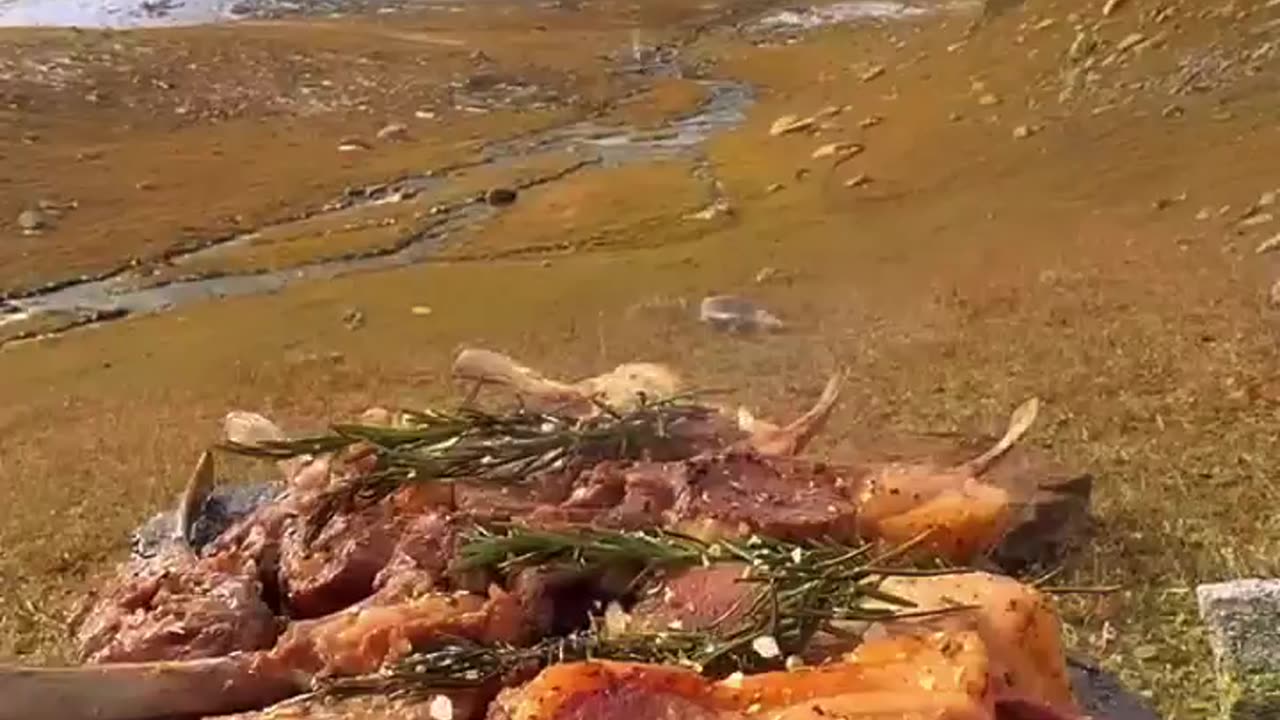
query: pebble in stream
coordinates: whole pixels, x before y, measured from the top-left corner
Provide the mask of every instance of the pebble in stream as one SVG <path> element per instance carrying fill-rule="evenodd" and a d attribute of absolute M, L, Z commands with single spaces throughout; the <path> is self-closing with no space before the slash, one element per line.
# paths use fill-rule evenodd
<path fill-rule="evenodd" d="M 516 201 L 518 194 L 516 190 L 504 187 L 496 187 L 487 191 L 484 196 L 485 203 L 493 207 L 501 207 L 511 205 Z"/>

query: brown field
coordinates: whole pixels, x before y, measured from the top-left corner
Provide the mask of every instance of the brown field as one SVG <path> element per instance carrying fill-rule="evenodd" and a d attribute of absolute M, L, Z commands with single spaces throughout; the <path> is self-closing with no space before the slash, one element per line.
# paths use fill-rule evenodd
<path fill-rule="evenodd" d="M 42 663 L 65 658 L 64 614 L 87 583 L 125 553 L 128 531 L 149 513 L 168 505 L 229 408 L 258 409 L 293 429 L 312 429 L 374 403 L 422 405 L 457 397 L 446 376 L 452 354 L 464 344 L 498 348 L 557 375 L 575 376 L 638 358 L 673 363 L 696 385 L 732 386 L 738 401 L 779 416 L 810 402 L 832 368 L 849 374 L 845 395 L 819 451 L 839 458 L 877 434 L 902 430 L 990 432 L 1029 394 L 1043 398 L 1046 410 L 1029 441 L 1096 477 L 1097 535 L 1060 581 L 1072 584 L 1124 584 L 1121 592 L 1065 600 L 1072 644 L 1151 696 L 1169 718 L 1211 717 L 1214 679 L 1191 592 L 1200 581 L 1280 572 L 1276 426 L 1280 416 L 1277 316 L 1267 300 L 1277 261 L 1254 250 L 1280 223 L 1238 223 L 1264 193 L 1280 189 L 1279 64 L 1263 46 L 1280 36 L 1280 8 L 1239 1 L 1228 14 L 1208 3 L 1174 2 L 1163 20 L 1138 1 L 1103 19 L 1097 2 L 1077 7 L 1032 0 L 965 35 L 964 19 L 825 29 L 794 44 L 757 47 L 726 27 L 690 37 L 692 18 L 654 0 L 642 21 L 688 44 L 683 55 L 710 63 L 714 75 L 753 82 L 758 99 L 743 127 L 717 136 L 703 148 L 733 212 L 708 222 L 685 217 L 710 201 L 686 160 L 586 170 L 530 191 L 426 265 L 297 285 L 280 294 L 197 304 L 0 348 L 0 630 L 0 656 Z M 242 116 L 174 128 L 140 108 L 109 108 L 111 123 L 84 121 L 80 100 L 33 93 L 31 112 L 0 114 L 0 221 L 8 221 L 32 197 L 73 195 L 81 205 L 45 237 L 0 230 L 0 285 L 16 289 L 161 253 L 181 235 L 212 238 L 237 222 L 247 228 L 310 209 L 353 185 L 467 160 L 474 138 L 504 137 L 593 112 L 641 125 L 686 112 L 700 97 L 679 83 L 609 77 L 596 56 L 629 44 L 623 7 L 603 6 L 573 21 L 508 15 L 508 23 L 546 23 L 549 37 L 521 50 L 515 30 L 483 30 L 458 12 L 458 29 L 430 30 L 466 40 L 466 50 L 433 47 L 415 19 L 383 20 L 349 33 L 302 23 L 237 31 L 271 44 L 263 68 L 297 48 L 327 59 L 323 72 L 349 78 L 338 52 L 374 52 L 387 89 L 422 66 L 446 75 L 479 43 L 497 63 L 531 54 L 551 81 L 579 89 L 581 102 L 552 110 L 444 118 L 415 142 L 349 157 L 333 150 L 339 136 L 371 133 L 426 101 L 388 91 L 369 100 L 369 110 L 303 116 L 246 105 Z M 784 334 L 751 338 L 723 336 L 697 324 L 692 310 L 706 293 L 733 291 L 755 297 L 791 324 Z M 216 54 L 230 29 L 128 35 L 128 46 L 156 43 Z M 846 107 L 821 133 L 769 137 L 768 126 L 782 114 L 812 114 L 827 106 Z M 1075 24 L 1094 28 L 1095 75 L 1072 75 Z M 865 151 L 837 167 L 811 151 L 835 140 L 861 143 Z M 78 170 L 74 156 L 101 147 L 111 172 Z M 364 312 L 365 325 L 350 331 L 341 318 L 352 307 Z M 30 125 L 44 136 L 32 145 L 15 141 Z M 31 33 L 22 42 L 45 48 L 58 39 Z M 1152 42 L 1116 51 L 1132 32 Z"/>

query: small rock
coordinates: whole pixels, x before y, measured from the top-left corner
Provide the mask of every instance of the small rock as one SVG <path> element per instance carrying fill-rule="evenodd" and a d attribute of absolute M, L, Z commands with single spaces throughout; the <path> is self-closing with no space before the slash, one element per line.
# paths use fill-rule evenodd
<path fill-rule="evenodd" d="M 409 130 L 408 126 L 402 123 L 390 123 L 379 130 L 376 135 L 377 140 L 392 141 L 406 141 L 410 139 Z"/>
<path fill-rule="evenodd" d="M 865 174 L 858 174 L 844 181 L 843 185 L 847 188 L 854 188 L 863 186 L 868 184 L 871 182 L 871 178 Z"/>
<path fill-rule="evenodd" d="M 39 209 L 55 217 L 60 216 L 67 211 L 78 209 L 78 200 L 72 200 L 61 202 L 48 199 L 41 199 L 36 203 Z"/>
<path fill-rule="evenodd" d="M 813 151 L 811 155 L 812 159 L 820 159 L 834 157 L 845 157 L 854 155 L 860 153 L 864 148 L 860 145 L 848 142 L 833 142 L 821 146 Z"/>
<path fill-rule="evenodd" d="M 1032 30 L 1044 30 L 1053 27 L 1057 22 L 1051 18 L 1045 18 L 1032 26 Z"/>
<path fill-rule="evenodd" d="M 1078 61 L 1082 60 L 1094 52 L 1097 46 L 1097 42 L 1091 34 L 1087 32 L 1078 32 L 1067 52 L 1068 58 L 1074 61 Z"/>
<path fill-rule="evenodd" d="M 156 183 L 150 180 L 144 180 L 136 183 L 135 185 L 136 189 L 143 191 L 147 191 L 152 190 L 156 188 Z"/>
<path fill-rule="evenodd" d="M 485 194 L 484 199 L 487 204 L 494 207 L 502 207 L 510 205 L 514 203 L 518 197 L 518 193 L 515 189 L 503 187 L 496 187 L 488 190 Z"/>
<path fill-rule="evenodd" d="M 839 106 L 827 106 L 817 112 L 814 116 L 815 120 L 825 119 L 837 116 L 843 111 L 843 108 Z"/>
<path fill-rule="evenodd" d="M 1123 38 L 1116 46 L 1116 52 L 1124 52 L 1133 48 L 1142 43 L 1147 37 L 1141 33 L 1131 33 Z"/>
<path fill-rule="evenodd" d="M 1025 139 L 1030 137 L 1036 133 L 1037 129 L 1031 125 L 1019 125 L 1014 128 L 1012 132 L 1013 139 Z"/>
<path fill-rule="evenodd" d="M 775 137 L 791 133 L 809 129 L 815 124 L 814 118 L 801 118 L 796 115 L 785 115 L 774 121 L 769 130 L 769 134 Z"/>
<path fill-rule="evenodd" d="M 885 66 L 881 65 L 875 65 L 864 71 L 859 77 L 862 82 L 868 82 L 883 76 L 886 72 Z"/>
<path fill-rule="evenodd" d="M 471 53 L 470 58 L 473 62 L 484 63 L 491 62 L 491 58 L 481 50 L 476 50 Z"/>
<path fill-rule="evenodd" d="M 431 307 L 419 305 L 411 308 L 411 313 L 416 316 L 427 316 L 431 315 L 433 311 Z"/>
<path fill-rule="evenodd" d="M 1280 249 L 1280 234 L 1278 234 L 1260 243 L 1256 249 L 1256 254 L 1263 254 Z"/>
<path fill-rule="evenodd" d="M 1105 17 L 1109 17 L 1128 0 L 1107 0 L 1102 9 L 1102 15 Z"/>
<path fill-rule="evenodd" d="M 1214 653 L 1219 679 L 1222 717 L 1243 718 L 1271 718 L 1280 716 L 1280 651 L 1280 624 L 1275 621 L 1280 615 L 1280 579 L 1244 579 L 1197 586 L 1196 593 L 1201 618 L 1208 628 L 1210 644 Z M 1272 305 L 1280 304 L 1280 281 L 1271 291 Z"/>
<path fill-rule="evenodd" d="M 732 209 L 726 200 L 718 199 L 704 209 L 686 216 L 686 219 L 707 221 L 724 216 L 732 215 Z"/>
<path fill-rule="evenodd" d="M 1259 199 L 1254 205 L 1259 208 L 1273 206 L 1277 200 L 1277 193 L 1274 191 L 1266 191 L 1260 195 Z"/>
<path fill-rule="evenodd" d="M 46 215 L 42 211 L 34 209 L 28 209 L 19 213 L 16 221 L 19 228 L 26 234 L 37 234 L 48 226 L 48 220 Z"/>
<path fill-rule="evenodd" d="M 758 284 L 763 284 L 775 278 L 778 274 L 778 270 L 773 267 L 764 267 L 757 272 L 754 278 L 754 282 Z"/>
<path fill-rule="evenodd" d="M 350 330 L 354 330 L 358 329 L 364 325 L 365 317 L 363 312 L 357 308 L 350 308 L 343 313 L 342 320 L 344 325 Z"/>
<path fill-rule="evenodd" d="M 358 137 L 347 137 L 339 140 L 337 148 L 340 152 L 350 152 L 370 150 L 372 145 Z"/>
<path fill-rule="evenodd" d="M 434 120 L 437 116 L 434 111 L 420 109 L 414 112 L 414 117 L 421 120 Z"/>
<path fill-rule="evenodd" d="M 883 117 L 872 115 L 874 116 L 869 116 L 863 119 L 859 122 L 859 127 L 864 128 L 871 128 L 880 125 L 883 121 Z"/>
<path fill-rule="evenodd" d="M 780 191 L 784 189 L 784 185 L 780 183 L 773 183 L 765 188 L 765 194 L 773 194 Z"/>
<path fill-rule="evenodd" d="M 963 114 L 954 111 L 948 114 L 948 121 L 953 123 L 962 121 L 964 118 Z"/>
<path fill-rule="evenodd" d="M 1238 223 L 1239 227 L 1244 228 L 1253 227 L 1269 223 L 1274 220 L 1274 216 L 1270 213 L 1263 212 L 1251 215 L 1243 219 Z"/>
<path fill-rule="evenodd" d="M 1195 214 L 1195 219 L 1198 221 L 1206 221 L 1212 218 L 1212 210 L 1208 208 L 1202 208 Z"/>
<path fill-rule="evenodd" d="M 1272 307 L 1276 308 L 1280 308 L 1280 279 L 1277 279 L 1269 291 L 1269 302 Z"/>
<path fill-rule="evenodd" d="M 751 332 L 763 330 L 771 331 L 780 330 L 785 326 L 780 319 L 750 300 L 732 295 L 717 295 L 704 298 L 700 304 L 699 315 L 700 321 L 710 325 L 714 328 L 733 332 Z"/>
<path fill-rule="evenodd" d="M 1185 113 L 1184 109 L 1180 106 L 1175 104 L 1171 104 L 1163 109 L 1161 113 L 1164 118 L 1172 119 L 1182 117 Z"/>
<path fill-rule="evenodd" d="M 992 93 L 985 93 L 978 98 L 978 104 L 984 106 L 994 106 L 999 105 L 1001 101 L 999 97 Z"/>

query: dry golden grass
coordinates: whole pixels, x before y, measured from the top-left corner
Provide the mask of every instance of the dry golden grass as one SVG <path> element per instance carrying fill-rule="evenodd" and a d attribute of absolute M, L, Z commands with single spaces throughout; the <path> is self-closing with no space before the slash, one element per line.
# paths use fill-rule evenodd
<path fill-rule="evenodd" d="M 1193 586 L 1219 578 L 1280 573 L 1275 428 L 1280 412 L 1276 314 L 1263 301 L 1272 268 L 1251 252 L 1257 236 L 1193 218 L 1201 207 L 1245 206 L 1276 184 L 1272 164 L 1280 138 L 1257 129 L 1280 98 L 1264 80 L 1236 87 L 1232 120 L 1211 120 L 1212 98 L 1188 105 L 1185 120 L 1163 119 L 1160 98 L 1140 99 L 1125 113 L 1072 115 L 1024 141 L 1011 140 L 1010 127 L 1025 121 L 1024 81 L 1038 69 L 1001 67 L 981 41 L 957 56 L 941 50 L 954 36 L 925 34 L 893 52 L 851 31 L 819 37 L 814 44 L 762 51 L 712 40 L 704 47 L 731 71 L 773 87 L 744 128 L 710 143 L 709 154 L 737 212 L 732 219 L 684 237 L 685 224 L 654 227 L 645 218 L 671 217 L 679 204 L 659 188 L 642 194 L 602 172 L 589 189 L 569 182 L 521 200 L 503 222 L 477 231 L 473 247 L 512 247 L 564 231 L 553 198 L 577 196 L 574 232 L 608 229 L 609 238 L 644 232 L 651 243 L 532 262 L 443 263 L 296 287 L 280 295 L 197 305 L 163 316 L 126 321 L 0 351 L 0 502 L 12 509 L 0 519 L 0 653 L 32 662 L 63 658 L 62 613 L 90 578 L 122 554 L 127 533 L 146 514 L 170 503 L 199 450 L 214 438 L 221 413 L 239 407 L 264 411 L 291 428 L 310 429 L 374 403 L 422 405 L 453 397 L 445 369 L 462 343 L 498 348 L 559 376 L 583 375 L 634 358 L 671 362 L 697 384 L 734 385 L 738 398 L 767 414 L 784 415 L 809 403 L 833 366 L 848 369 L 849 385 L 819 451 L 837 457 L 855 452 L 859 438 L 887 431 L 993 431 L 1017 403 L 1034 393 L 1046 408 L 1029 439 L 1066 463 L 1096 474 L 1097 534 L 1062 579 L 1073 584 L 1124 584 L 1121 593 L 1066 601 L 1072 645 L 1117 670 L 1128 684 L 1150 694 L 1169 718 L 1209 717 L 1214 700 L 1209 655 L 1195 618 Z M 696 324 L 691 309 L 705 293 L 732 291 L 751 294 L 792 324 L 785 334 L 757 338 L 725 337 Z M 765 129 L 781 113 L 813 111 L 829 103 L 885 116 L 883 125 L 864 131 L 854 121 L 817 138 L 768 138 Z M 808 156 L 818 141 L 864 141 L 868 151 L 834 173 Z M 977 111 L 968 91 L 974 67 L 1007 99 L 1000 111 Z M 875 57 L 894 66 L 881 84 L 856 82 L 839 73 Z M 349 307 L 361 308 L 368 322 L 352 332 L 340 320 Z M 866 172 L 876 180 L 865 188 L 843 188 L 844 173 Z M 1185 192 L 1188 198 L 1157 211 L 1152 202 Z M 764 266 L 779 271 L 769 283 L 752 280 Z M 939 60 L 898 66 L 923 51 Z M 686 173 L 667 178 L 679 198 Z M 820 72 L 836 73 L 829 83 L 805 82 Z M 434 308 L 425 318 L 409 312 L 417 304 Z M 973 119 L 951 122 L 958 107 Z"/>

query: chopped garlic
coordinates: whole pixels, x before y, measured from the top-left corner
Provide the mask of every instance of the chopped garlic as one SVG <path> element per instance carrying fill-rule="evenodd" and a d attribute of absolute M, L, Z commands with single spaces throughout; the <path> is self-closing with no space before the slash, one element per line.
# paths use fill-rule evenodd
<path fill-rule="evenodd" d="M 736 689 L 740 689 L 743 683 L 744 675 L 741 671 L 737 671 L 725 678 L 722 682 L 725 686 Z"/>
<path fill-rule="evenodd" d="M 667 628 L 671 630 L 683 630 L 683 624 L 680 619 L 676 619 L 668 622 Z"/>
<path fill-rule="evenodd" d="M 785 664 L 786 669 L 790 671 L 798 669 L 804 666 L 804 661 L 799 655 L 788 655 Z"/>
<path fill-rule="evenodd" d="M 452 701 L 447 695 L 437 695 L 432 700 L 429 707 L 429 715 L 432 720 L 453 720 L 454 716 L 454 709 Z"/>
<path fill-rule="evenodd" d="M 791 559 L 793 563 L 798 564 L 802 562 L 803 557 L 803 553 L 801 548 L 795 547 L 791 553 Z"/>
<path fill-rule="evenodd" d="M 780 656 L 781 651 L 775 638 L 768 635 L 763 635 L 754 639 L 752 643 L 753 650 L 761 657 L 767 659 L 771 659 Z"/>
<path fill-rule="evenodd" d="M 604 625 L 607 636 L 615 637 L 627 633 L 630 624 L 631 617 L 622 607 L 617 601 L 610 601 L 606 608 L 604 615 Z"/>

